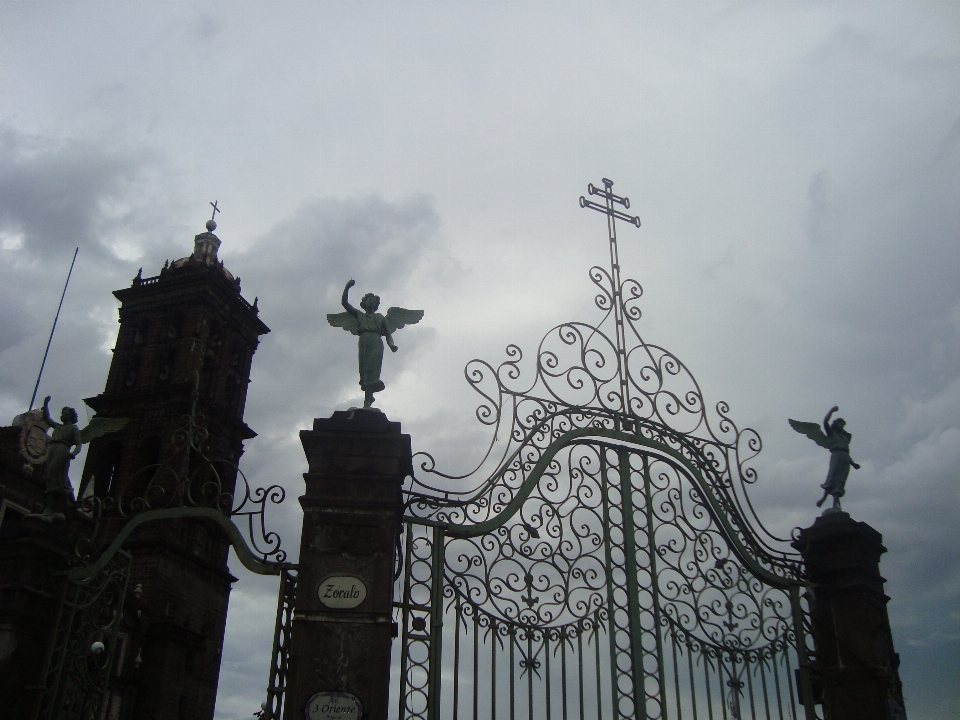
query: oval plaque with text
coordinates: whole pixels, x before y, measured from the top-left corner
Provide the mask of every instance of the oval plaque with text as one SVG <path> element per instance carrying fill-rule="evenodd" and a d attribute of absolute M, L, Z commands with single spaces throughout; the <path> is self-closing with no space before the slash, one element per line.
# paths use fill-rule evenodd
<path fill-rule="evenodd" d="M 358 698 L 352 694 L 340 692 L 321 692 L 313 695 L 308 701 L 305 708 L 305 714 L 306 720 L 359 720 L 362 716 L 362 707 Z"/>
<path fill-rule="evenodd" d="M 322 580 L 318 589 L 318 595 L 321 603 L 327 607 L 337 609 L 351 609 L 357 607 L 366 599 L 367 589 L 364 583 L 360 578 L 350 575 L 331 575 Z"/>

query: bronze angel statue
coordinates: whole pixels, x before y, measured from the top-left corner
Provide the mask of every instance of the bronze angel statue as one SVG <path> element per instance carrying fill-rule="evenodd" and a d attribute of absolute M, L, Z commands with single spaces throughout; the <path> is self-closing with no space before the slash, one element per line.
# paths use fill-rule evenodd
<path fill-rule="evenodd" d="M 839 408 L 834 405 L 823 419 L 823 431 L 818 424 L 813 422 L 801 422 L 789 419 L 790 426 L 796 431 L 803 434 L 831 452 L 830 464 L 825 482 L 821 486 L 824 491 L 823 497 L 815 504 L 820 508 L 828 496 L 833 496 L 834 500 L 831 510 L 840 511 L 840 499 L 845 493 L 845 485 L 851 466 L 856 469 L 860 469 L 860 465 L 853 461 L 849 453 L 849 447 L 853 436 L 845 428 L 845 421 L 841 418 L 837 418 L 831 423 L 830 418 Z"/>
<path fill-rule="evenodd" d="M 345 285 L 341 301 L 346 312 L 326 315 L 330 326 L 338 327 L 359 336 L 358 351 L 360 385 L 365 394 L 363 409 L 371 409 L 374 399 L 374 393 L 384 390 L 384 384 L 380 378 L 384 350 L 382 338 L 385 337 L 392 352 L 396 352 L 398 348 L 393 339 L 392 333 L 406 325 L 418 323 L 425 313 L 421 310 L 410 310 L 398 307 L 390 307 L 385 316 L 377 312 L 380 304 L 380 297 L 372 293 L 365 294 L 361 300 L 360 305 L 362 312 L 351 305 L 348 300 L 349 289 L 355 285 L 355 281 L 351 279 Z"/>
<path fill-rule="evenodd" d="M 50 396 L 46 396 L 43 406 L 43 419 L 54 430 L 47 444 L 46 457 L 45 507 L 42 514 L 33 514 L 26 517 L 36 517 L 47 522 L 62 521 L 66 518 L 63 512 L 58 512 L 58 508 L 67 508 L 67 501 L 74 502 L 73 491 L 69 478 L 69 467 L 71 462 L 79 453 L 83 445 L 98 437 L 123 428 L 130 420 L 124 419 L 94 417 L 86 427 L 81 430 L 77 427 L 78 415 L 73 407 L 64 407 L 61 412 L 61 423 L 52 420 L 49 411 Z"/>

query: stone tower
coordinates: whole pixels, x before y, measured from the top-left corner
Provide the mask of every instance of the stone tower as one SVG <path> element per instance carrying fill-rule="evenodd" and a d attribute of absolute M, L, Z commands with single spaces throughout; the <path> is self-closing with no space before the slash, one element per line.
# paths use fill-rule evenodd
<path fill-rule="evenodd" d="M 162 463 L 187 476 L 196 469 L 197 458 L 177 451 L 173 435 L 191 409 L 192 393 L 198 388 L 196 409 L 209 433 L 205 455 L 210 459 L 238 464 L 244 442 L 256 435 L 242 420 L 252 359 L 259 340 L 270 329 L 259 319 L 256 299 L 252 305 L 241 296 L 240 283 L 216 256 L 221 242 L 213 232 L 217 224 L 211 219 L 205 232 L 196 236 L 193 254 L 165 266 L 157 276 L 145 278 L 140 271 L 130 287 L 117 291 L 120 327 L 104 392 L 85 401 L 101 416 L 130 418 L 125 430 L 91 442 L 78 490 L 117 500 L 141 495 L 151 476 L 150 466 Z M 227 570 L 228 540 L 216 526 L 201 521 L 181 520 L 146 524 L 123 546 L 133 554 L 128 617 L 122 632 L 106 717 L 113 719 L 210 720 L 213 716 L 229 593 L 234 579 Z M 226 463 L 220 469 L 225 491 L 232 491 L 237 475 Z"/>

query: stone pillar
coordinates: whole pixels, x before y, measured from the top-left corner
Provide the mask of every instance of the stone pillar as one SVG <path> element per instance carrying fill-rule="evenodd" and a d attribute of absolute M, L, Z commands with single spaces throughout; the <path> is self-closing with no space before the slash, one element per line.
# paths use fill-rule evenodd
<path fill-rule="evenodd" d="M 308 462 L 308 472 L 304 474 L 306 492 L 299 500 L 304 510 L 297 592 L 290 649 L 288 682 L 284 713 L 285 720 L 326 717 L 318 705 L 311 714 L 307 703 L 348 706 L 360 702 L 363 720 L 386 720 L 388 711 L 391 647 L 393 635 L 392 608 L 397 539 L 401 529 L 402 504 L 401 483 L 411 471 L 411 437 L 401 434 L 399 423 L 391 422 L 380 412 L 358 410 L 335 413 L 328 419 L 315 419 L 313 431 L 301 431 L 301 439 Z"/>
<path fill-rule="evenodd" d="M 884 579 L 879 573 L 879 558 L 887 550 L 882 544 L 882 535 L 865 523 L 854 521 L 846 512 L 828 512 L 818 518 L 810 528 L 802 530 L 793 545 L 802 555 L 812 587 L 811 616 L 817 649 L 812 668 L 815 701 L 823 703 L 826 720 L 899 720 L 905 717 L 900 679 L 898 674 L 899 656 L 894 650 L 886 605 L 889 599 L 883 592 Z"/>

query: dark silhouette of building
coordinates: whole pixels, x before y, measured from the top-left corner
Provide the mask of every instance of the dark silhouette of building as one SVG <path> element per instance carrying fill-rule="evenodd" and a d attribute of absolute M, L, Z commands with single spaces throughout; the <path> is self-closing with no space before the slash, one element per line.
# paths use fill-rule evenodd
<path fill-rule="evenodd" d="M 55 528 L 45 523 L 22 519 L 24 515 L 42 511 L 44 503 L 44 487 L 43 466 L 35 467 L 27 463 L 21 452 L 21 427 L 2 427 L 0 431 L 0 705 L 2 717 L 32 718 L 41 680 L 41 673 L 54 619 L 57 612 L 62 579 L 55 574 L 65 569 L 76 527 L 72 521 Z"/>
<path fill-rule="evenodd" d="M 104 392 L 85 401 L 100 416 L 130 419 L 124 430 L 93 440 L 77 488 L 79 498 L 88 492 L 119 505 L 143 495 L 160 467 L 192 479 L 191 492 L 203 492 L 203 483 L 218 476 L 224 492 L 232 492 L 244 441 L 256 435 L 242 420 L 252 359 L 261 335 L 270 331 L 258 316 L 257 302 L 250 304 L 240 294 L 240 283 L 216 256 L 221 242 L 213 233 L 217 224 L 210 220 L 206 232 L 196 236 L 192 255 L 165 265 L 157 276 L 144 278 L 140 271 L 130 287 L 113 293 L 121 301 L 119 331 Z M 229 542 L 219 527 L 201 520 L 172 520 L 143 524 L 123 546 L 133 557 L 128 591 L 104 716 L 110 720 L 208 720 L 213 717 L 229 594 L 234 578 L 227 569 Z M 52 526 L 20 517 L 42 500 L 41 473 L 26 474 L 12 458 L 14 430 L 0 429 L 0 444 L 12 446 L 0 461 L 0 479 L 10 519 L 0 521 L 0 583 L 23 590 L 32 581 L 13 572 L 16 562 L 28 562 L 25 556 L 13 559 L 16 542 L 36 545 L 41 539 L 24 540 L 36 534 L 62 536 L 83 534 L 83 518 L 71 517 L 65 524 Z M 193 407 L 209 434 L 202 455 L 215 461 L 212 469 L 197 452 L 184 451 L 174 437 Z M 16 618 L 6 599 L 0 601 L 0 674 L 4 673 L 4 643 L 18 645 L 18 622 L 37 626 L 41 618 Z M 162 507 L 166 499 L 155 494 L 147 500 Z M 31 686 L 43 683 L 39 667 Z M 27 597 L 15 601 L 28 605 Z"/>

